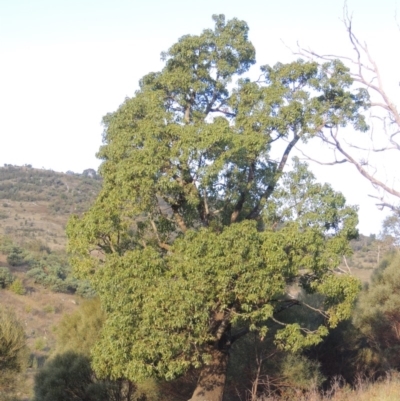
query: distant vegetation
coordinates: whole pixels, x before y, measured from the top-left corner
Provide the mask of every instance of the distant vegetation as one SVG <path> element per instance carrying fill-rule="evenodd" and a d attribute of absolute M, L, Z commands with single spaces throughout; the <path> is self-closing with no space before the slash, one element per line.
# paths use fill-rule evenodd
<path fill-rule="evenodd" d="M 72 173 L 66 174 L 59 173 L 49 170 L 36 169 L 26 166 L 22 167 L 7 165 L 0 169 L 0 199 L 3 200 L 2 204 L 6 209 L 9 205 L 7 200 L 17 202 L 44 202 L 50 212 L 68 215 L 72 213 L 81 213 L 86 210 L 89 205 L 99 192 L 101 185 L 101 180 L 94 170 L 90 169 L 86 170 L 83 174 L 76 174 Z M 4 209 L 0 215 L 3 220 L 8 215 Z"/>
<path fill-rule="evenodd" d="M 348 267 L 350 268 L 371 270 L 378 267 L 387 253 L 395 249 L 394 238 L 390 236 L 387 236 L 380 238 L 373 234 L 367 236 L 360 234 L 358 238 L 351 241 L 351 247 L 353 251 L 353 254 L 343 259 L 342 266 L 344 268 Z"/>
<path fill-rule="evenodd" d="M 36 169 L 26 166 L 22 167 L 7 165 L 0 168 L 0 236 L 4 236 L 12 240 L 15 245 L 28 251 L 35 243 L 45 247 L 53 253 L 60 251 L 65 253 L 66 238 L 65 227 L 69 217 L 73 213 L 80 214 L 87 209 L 99 192 L 101 187 L 101 180 L 94 170 L 88 169 L 85 174 L 75 174 L 71 172 L 66 174 L 46 170 Z"/>

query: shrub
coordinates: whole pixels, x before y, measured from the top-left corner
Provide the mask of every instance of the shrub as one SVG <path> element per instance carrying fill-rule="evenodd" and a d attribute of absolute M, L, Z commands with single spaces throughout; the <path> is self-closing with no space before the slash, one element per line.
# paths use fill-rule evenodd
<path fill-rule="evenodd" d="M 16 246 L 13 246 L 10 252 L 7 256 L 7 263 L 12 266 L 18 266 L 24 264 L 24 256 L 25 256 L 23 251 L 20 247 Z"/>
<path fill-rule="evenodd" d="M 372 348 L 379 352 L 387 368 L 396 369 L 400 369 L 400 357 L 398 351 L 399 347 L 400 307 L 400 295 L 398 290 L 400 286 L 400 254 L 398 253 L 391 256 L 388 262 L 382 264 L 373 277 L 372 282 L 367 290 L 361 293 L 355 313 L 354 323 L 366 337 Z"/>
<path fill-rule="evenodd" d="M 0 252 L 7 255 L 11 250 L 13 246 L 13 242 L 12 241 L 9 237 L 5 236 L 0 238 Z"/>
<path fill-rule="evenodd" d="M 14 313 L 8 309 L 0 308 L 0 387 L 4 393 L 7 393 L 13 391 L 19 373 L 24 371 L 28 358 L 28 350 L 26 344 L 25 332 L 22 325 L 17 319 Z"/>
<path fill-rule="evenodd" d="M 65 401 L 69 400 L 80 401 L 104 401 L 108 400 L 107 387 L 102 383 L 97 383 L 94 378 L 90 365 L 90 361 L 88 357 L 70 351 L 63 354 L 57 355 L 53 359 L 48 361 L 35 377 L 34 392 L 35 394 L 34 401 Z"/>
<path fill-rule="evenodd" d="M 84 301 L 74 313 L 64 315 L 56 329 L 57 343 L 57 352 L 64 352 L 68 350 L 73 350 L 88 356 L 90 355 L 90 350 L 98 339 L 105 319 L 105 314 L 101 307 L 99 299 L 95 298 L 90 300 Z"/>
<path fill-rule="evenodd" d="M 45 313 L 55 313 L 55 307 L 51 305 L 46 305 L 43 309 Z"/>
<path fill-rule="evenodd" d="M 48 252 L 44 246 L 40 241 L 36 241 L 36 243 L 32 242 L 30 246 L 36 249 L 37 256 L 29 261 L 31 268 L 27 273 L 28 276 L 34 279 L 35 283 L 38 283 L 50 289 L 54 292 L 72 293 L 76 293 L 81 296 L 89 298 L 94 296 L 94 291 L 92 290 L 87 282 L 82 282 L 71 276 L 71 269 L 68 263 L 67 255 L 63 252 Z"/>
<path fill-rule="evenodd" d="M 283 359 L 281 365 L 281 373 L 286 382 L 290 385 L 291 390 L 300 390 L 305 391 L 318 388 L 323 383 L 324 379 L 319 369 L 319 365 L 316 361 L 311 361 L 304 356 L 293 354 L 287 354 Z"/>
<path fill-rule="evenodd" d="M 18 295 L 24 295 L 26 291 L 25 292 L 25 288 L 23 285 L 22 281 L 18 278 L 16 279 L 15 279 L 9 287 L 9 289 L 13 292 Z"/>
<path fill-rule="evenodd" d="M 5 288 L 9 286 L 14 280 L 14 278 L 10 271 L 7 267 L 0 267 L 0 288 Z"/>
<path fill-rule="evenodd" d="M 34 346 L 35 350 L 40 351 L 45 349 L 47 345 L 45 339 L 41 337 L 35 340 Z"/>
<path fill-rule="evenodd" d="M 96 294 L 95 290 L 91 287 L 89 282 L 85 280 L 78 280 L 77 283 L 76 294 L 84 298 L 93 298 L 97 295 Z"/>

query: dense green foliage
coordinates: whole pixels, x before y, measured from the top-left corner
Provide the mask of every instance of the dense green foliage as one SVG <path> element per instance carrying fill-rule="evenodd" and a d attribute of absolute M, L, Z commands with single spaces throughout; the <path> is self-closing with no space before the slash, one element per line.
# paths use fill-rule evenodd
<path fill-rule="evenodd" d="M 14 246 L 10 251 L 7 256 L 7 263 L 12 266 L 18 266 L 23 264 L 24 262 L 24 255 L 23 251 L 20 247 Z"/>
<path fill-rule="evenodd" d="M 101 340 L 94 349 L 94 367 L 100 374 L 139 380 L 149 375 L 171 379 L 195 368 L 222 361 L 222 355 L 236 339 L 249 331 L 257 331 L 262 338 L 278 320 L 280 311 L 296 304 L 287 292 L 291 285 L 299 282 L 307 292 L 322 294 L 325 322 L 312 331 L 296 322 L 282 322 L 274 340 L 282 349 L 295 351 L 318 342 L 328 329 L 349 316 L 359 287 L 358 281 L 349 276 L 334 274 L 341 256 L 349 251 L 348 241 L 356 235 L 356 211 L 346 205 L 343 197 L 328 186 L 317 184 L 305 166 L 295 161 L 292 174 L 282 172 L 292 149 L 300 140 L 306 142 L 323 130 L 351 123 L 357 130 L 367 128 L 359 110 L 367 100 L 366 91 L 349 91 L 352 81 L 344 64 L 334 61 L 321 65 L 302 61 L 261 67 L 261 78 L 256 82 L 241 78 L 233 84 L 255 61 L 255 51 L 248 39 L 248 25 L 236 19 L 227 21 L 221 16 L 214 16 L 215 28 L 196 36 L 185 35 L 163 55 L 165 66 L 161 72 L 147 74 L 140 82 L 140 89 L 115 112 L 105 117 L 104 145 L 97 154 L 103 161 L 100 171 L 103 178 L 103 188 L 94 205 L 84 216 L 72 218 L 68 226 L 69 246 L 75 271 L 80 278 L 89 279 L 99 295 L 107 314 Z M 272 160 L 271 155 L 279 151 L 279 141 L 284 148 L 278 160 Z"/>

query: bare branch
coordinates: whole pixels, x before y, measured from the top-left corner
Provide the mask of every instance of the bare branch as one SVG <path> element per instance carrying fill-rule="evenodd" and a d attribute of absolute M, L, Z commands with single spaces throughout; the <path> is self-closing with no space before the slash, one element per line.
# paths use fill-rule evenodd
<path fill-rule="evenodd" d="M 333 165 L 340 164 L 348 162 L 348 160 L 347 159 L 337 160 L 330 162 L 322 162 L 318 160 L 312 158 L 303 152 L 301 149 L 297 148 L 295 149 L 300 152 L 304 157 L 307 160 L 309 160 L 321 165 Z"/>
<path fill-rule="evenodd" d="M 398 213 L 399 209 L 398 206 L 396 206 L 394 205 L 383 201 L 383 197 L 379 197 L 372 195 L 368 195 L 369 197 L 377 199 L 381 201 L 380 203 L 376 203 L 375 205 L 381 210 L 383 210 L 385 207 L 397 213 Z"/>
<path fill-rule="evenodd" d="M 377 148 L 366 148 L 352 144 L 346 142 L 346 144 L 350 147 L 364 151 L 370 151 L 378 153 L 381 152 L 389 150 L 396 150 L 397 148 L 393 146 L 389 147 Z"/>
<path fill-rule="evenodd" d="M 318 313 L 324 317 L 325 318 L 329 318 L 329 317 L 323 310 L 316 308 L 315 308 L 303 301 L 301 301 L 301 305 L 303 305 L 310 309 L 311 310 L 312 310 Z"/>
<path fill-rule="evenodd" d="M 347 262 L 346 256 L 344 255 L 343 254 L 343 259 L 345 264 L 347 268 L 349 273 L 351 274 L 351 270 Z"/>
<path fill-rule="evenodd" d="M 366 178 L 375 186 L 381 188 L 386 192 L 399 198 L 400 198 L 400 192 L 394 189 L 389 187 L 384 183 L 373 176 L 363 167 L 362 163 L 357 162 L 354 157 L 344 150 L 341 144 L 338 139 L 335 139 L 336 147 L 340 153 L 342 153 L 348 161 L 354 165 L 360 173 L 362 175 Z"/>
<path fill-rule="evenodd" d="M 298 44 L 295 54 L 300 55 L 310 60 L 316 60 L 321 62 L 330 61 L 337 59 L 341 60 L 351 67 L 350 75 L 354 81 L 364 88 L 368 90 L 372 98 L 370 103 L 370 107 L 388 115 L 384 117 L 372 114 L 371 118 L 377 118 L 382 122 L 383 135 L 381 130 L 379 137 L 373 138 L 373 129 L 371 132 L 371 147 L 367 148 L 365 145 L 353 143 L 347 143 L 347 149 L 343 148 L 344 141 L 339 138 L 338 134 L 332 135 L 328 138 L 321 133 L 318 137 L 341 153 L 345 160 L 338 160 L 335 154 L 335 161 L 331 162 L 323 162 L 313 159 L 301 152 L 307 159 L 322 165 L 331 165 L 343 163 L 347 161 L 353 164 L 357 169 L 375 188 L 379 188 L 388 194 L 400 198 L 400 190 L 390 187 L 381 179 L 376 178 L 376 176 L 369 171 L 370 165 L 364 158 L 357 162 L 358 157 L 350 152 L 350 148 L 356 151 L 383 153 L 387 151 L 397 150 L 400 151 L 400 144 L 395 139 L 400 132 L 400 113 L 384 87 L 381 72 L 369 49 L 367 44 L 361 41 L 353 31 L 352 21 L 352 17 L 349 13 L 346 4 L 343 10 L 343 22 L 353 51 L 354 57 L 342 56 L 334 54 L 320 54 L 310 49 L 303 48 Z M 381 208 L 387 207 L 392 208 L 392 206 L 386 202 L 381 202 L 377 205 Z M 395 127 L 395 132 L 389 132 L 393 127 Z M 387 143 L 381 142 L 383 138 Z"/>

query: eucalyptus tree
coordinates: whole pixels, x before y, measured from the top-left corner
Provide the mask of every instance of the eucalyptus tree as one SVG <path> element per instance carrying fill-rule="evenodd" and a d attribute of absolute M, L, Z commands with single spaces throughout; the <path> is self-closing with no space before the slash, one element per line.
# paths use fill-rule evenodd
<path fill-rule="evenodd" d="M 349 251 L 348 240 L 356 235 L 357 214 L 354 208 L 346 206 L 344 198 L 326 185 L 317 184 L 304 165 L 296 162 L 293 172 L 284 174 L 284 168 L 297 141 L 306 142 L 326 128 L 350 124 L 361 130 L 367 128 L 359 109 L 365 105 L 365 92 L 351 90 L 352 80 L 342 62 L 332 61 L 322 65 L 302 61 L 261 67 L 260 78 L 255 82 L 243 76 L 255 62 L 255 50 L 248 38 L 248 24 L 237 19 L 226 21 L 223 15 L 213 16 L 216 28 L 204 30 L 200 35 L 184 35 L 163 56 L 165 65 L 162 71 L 148 74 L 140 80 L 140 89 L 114 112 L 105 116 L 103 145 L 97 154 L 101 160 L 102 190 L 91 209 L 81 217 L 73 217 L 68 224 L 69 249 L 76 275 L 90 280 L 100 297 L 107 314 L 101 337 L 93 352 L 93 365 L 98 374 L 138 381 L 149 376 L 170 380 L 193 369 L 199 369 L 199 380 L 191 400 L 222 400 L 229 346 L 251 330 L 264 337 L 271 324 L 280 325 L 275 341 L 281 348 L 295 350 L 315 343 L 342 319 L 348 317 L 359 286 L 355 279 L 334 273 L 341 255 Z M 279 320 L 279 312 L 300 302 L 287 295 L 289 285 L 300 282 L 306 291 L 325 294 L 325 309 L 317 311 L 324 316 L 325 324 L 312 328 Z"/>

